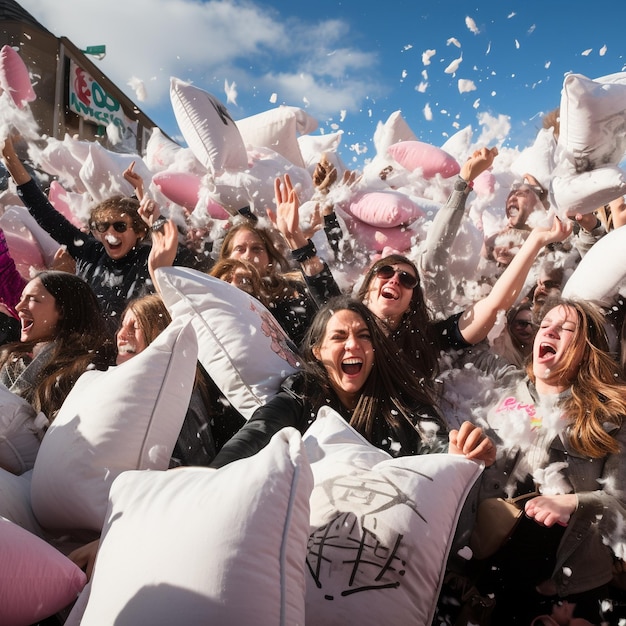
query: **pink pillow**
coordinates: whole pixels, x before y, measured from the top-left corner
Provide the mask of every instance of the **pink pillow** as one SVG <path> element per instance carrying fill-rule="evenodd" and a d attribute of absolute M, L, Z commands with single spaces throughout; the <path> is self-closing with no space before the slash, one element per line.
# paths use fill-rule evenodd
<path fill-rule="evenodd" d="M 190 212 L 194 211 L 198 203 L 201 190 L 201 180 L 197 175 L 185 172 L 181 172 L 163 171 L 154 175 L 152 181 L 157 188 L 171 201 L 183 207 Z M 225 220 L 229 218 L 230 214 L 219 203 L 214 200 L 206 198 L 206 209 L 208 214 L 215 219 Z"/>
<path fill-rule="evenodd" d="M 444 178 L 449 178 L 460 173 L 460 167 L 456 159 L 442 149 L 435 146 L 418 141 L 403 141 L 392 145 L 387 150 L 387 154 L 406 169 L 412 171 L 421 168 L 424 178 L 429 179 L 439 174 Z"/>
<path fill-rule="evenodd" d="M 35 270 L 41 270 L 46 268 L 46 264 L 43 257 L 42 252 L 36 240 L 30 231 L 25 228 L 21 231 L 14 231 L 7 229 L 4 231 L 10 254 L 16 265 L 17 270 L 23 277 L 28 278 L 31 272 L 31 268 L 35 268 Z"/>
<path fill-rule="evenodd" d="M 9 626 L 28 626 L 53 615 L 73 602 L 86 584 L 86 576 L 77 566 L 59 551 L 35 535 L 4 518 L 0 518 L 0 594 L 0 623 Z"/>
<path fill-rule="evenodd" d="M 69 201 L 69 193 L 56 181 L 52 181 L 48 193 L 48 198 L 53 207 L 75 226 L 82 229 L 86 226 L 85 222 L 77 217 L 72 210 Z"/>
<path fill-rule="evenodd" d="M 31 83 L 28 70 L 21 57 L 13 48 L 8 45 L 4 45 L 0 51 L 0 88 L 10 94 L 16 106 L 21 109 L 28 103 L 35 100 L 36 96 Z"/>
<path fill-rule="evenodd" d="M 377 228 L 355 219 L 345 220 L 347 229 L 358 243 L 360 247 L 368 250 L 372 252 L 382 252 L 383 249 L 390 248 L 398 252 L 403 252 L 408 251 L 411 247 L 412 239 L 416 234 L 412 229 L 405 227 L 381 228 Z"/>
<path fill-rule="evenodd" d="M 361 221 L 374 227 L 387 228 L 410 224 L 425 215 L 420 207 L 411 200 L 404 194 L 392 191 L 382 191 L 366 193 L 357 198 L 355 202 L 351 203 L 347 211 Z"/>

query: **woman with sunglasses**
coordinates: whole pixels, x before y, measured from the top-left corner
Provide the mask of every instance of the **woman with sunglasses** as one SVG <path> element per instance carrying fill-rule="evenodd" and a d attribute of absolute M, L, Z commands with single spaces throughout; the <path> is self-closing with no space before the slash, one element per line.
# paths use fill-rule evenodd
<path fill-rule="evenodd" d="M 499 311 L 509 309 L 517 299 L 538 253 L 548 244 L 565 239 L 571 233 L 571 225 L 555 219 L 551 228 L 538 228 L 533 230 L 509 267 L 504 271 L 487 296 L 466 309 L 442 320 L 434 321 L 428 309 L 417 266 L 408 257 L 398 254 L 390 255 L 374 263 L 367 272 L 357 295 L 379 319 L 384 328 L 420 379 L 430 386 L 438 371 L 438 362 L 441 350 L 467 348 L 484 340 L 495 323 Z M 474 152 L 461 168 L 461 174 L 447 203 L 438 213 L 429 230 L 424 252 L 420 260 L 420 270 L 429 286 L 428 299 L 436 304 L 440 318 L 449 309 L 449 251 L 464 214 L 465 201 L 472 187 L 471 182 L 491 165 L 497 153 L 496 149 L 483 148 Z M 275 186 L 277 207 L 275 223 L 291 248 L 301 246 L 292 253 L 299 256 L 306 280 L 326 266 L 318 256 L 311 241 L 306 242 L 299 225 L 299 201 L 287 174 L 283 184 L 278 178 Z"/>
<path fill-rule="evenodd" d="M 448 434 L 446 425 L 433 406 L 429 396 L 415 380 L 413 374 L 397 356 L 397 350 L 381 329 L 376 318 L 364 304 L 347 296 L 336 296 L 318 311 L 308 330 L 302 346 L 302 371 L 284 381 L 279 393 L 254 413 L 248 422 L 224 446 L 210 466 L 221 467 L 235 460 L 253 455 L 266 445 L 274 434 L 284 427 L 291 426 L 303 433 L 316 418 L 320 408 L 328 404 L 371 443 L 395 457 L 448 451 L 490 464 L 495 460 L 495 449 L 490 439 L 484 436 L 481 429 L 468 422 Z"/>
<path fill-rule="evenodd" d="M 76 260 L 76 274 L 85 280 L 94 290 L 109 326 L 114 331 L 119 322 L 119 317 L 127 302 L 132 298 L 154 292 L 148 269 L 148 257 L 151 246 L 144 244 L 149 230 L 138 212 L 139 202 L 133 198 L 115 196 L 100 203 L 92 209 L 88 225 L 90 232 L 84 232 L 75 226 L 53 207 L 26 169 L 16 153 L 11 138 L 6 137 L 2 153 L 5 165 L 17 186 L 18 193 L 24 204 L 39 224 L 60 244 L 66 246 L 68 253 Z M 193 265 L 192 255 L 181 246 L 174 264 Z"/>

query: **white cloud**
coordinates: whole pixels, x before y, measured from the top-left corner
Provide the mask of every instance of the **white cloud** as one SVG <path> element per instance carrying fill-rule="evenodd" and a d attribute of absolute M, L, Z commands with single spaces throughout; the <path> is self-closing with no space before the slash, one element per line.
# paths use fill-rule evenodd
<path fill-rule="evenodd" d="M 460 43 L 456 38 L 452 37 L 446 41 L 446 45 L 454 45 L 459 48 L 461 48 L 461 44 Z"/>
<path fill-rule="evenodd" d="M 432 121 L 433 117 L 432 110 L 429 104 L 427 103 L 424 107 L 423 111 L 424 117 L 427 121 Z"/>
<path fill-rule="evenodd" d="M 49 0 L 20 0 L 21 5 L 57 36 L 66 36 L 78 47 L 103 44 L 107 47 L 106 57 L 96 65 L 119 86 L 134 85 L 151 81 L 150 96 L 145 105 L 146 109 L 169 105 L 169 83 L 172 76 L 187 80 L 219 96 L 223 84 L 228 97 L 228 84 L 242 86 L 249 97 L 255 96 L 261 88 L 266 89 L 265 102 L 281 94 L 281 99 L 289 103 L 309 102 L 314 115 L 342 109 L 358 110 L 362 99 L 377 85 L 371 71 L 377 64 L 377 55 L 369 51 L 350 48 L 343 46 L 350 25 L 338 19 L 308 22 L 285 16 L 273 9 L 244 0 L 211 0 L 200 2 L 193 0 L 110 0 L 104 4 L 95 0 L 81 0 L 81 10 L 77 11 L 74 3 Z M 137 100 L 137 94 L 128 89 L 127 96 Z M 275 73 L 278 66 L 285 72 Z M 280 57 L 280 63 L 270 60 Z"/>

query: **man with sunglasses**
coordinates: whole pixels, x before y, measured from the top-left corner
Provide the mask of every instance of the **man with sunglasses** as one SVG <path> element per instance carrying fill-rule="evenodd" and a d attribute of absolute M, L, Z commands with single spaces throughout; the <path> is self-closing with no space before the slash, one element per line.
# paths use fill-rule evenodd
<path fill-rule="evenodd" d="M 66 247 L 67 251 L 76 262 L 76 274 L 84 279 L 93 289 L 112 331 L 116 331 L 119 324 L 119 316 L 129 300 L 155 291 L 148 271 L 148 259 L 150 247 L 145 241 L 149 229 L 139 214 L 139 202 L 134 198 L 115 196 L 103 201 L 92 209 L 89 221 L 89 232 L 85 232 L 75 226 L 53 207 L 26 169 L 17 154 L 10 138 L 6 138 L 2 152 L 5 165 L 17 185 L 18 193 L 24 204 L 42 228 L 48 232 L 58 243 Z M 193 257 L 182 245 L 174 263 L 180 265 L 193 265 Z"/>

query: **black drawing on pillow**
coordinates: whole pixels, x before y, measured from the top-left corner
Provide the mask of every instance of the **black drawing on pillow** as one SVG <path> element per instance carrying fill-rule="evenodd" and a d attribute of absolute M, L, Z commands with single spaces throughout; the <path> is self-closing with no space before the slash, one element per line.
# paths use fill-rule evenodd
<path fill-rule="evenodd" d="M 321 489 L 324 495 L 319 499 L 327 502 L 331 520 L 310 534 L 307 549 L 307 567 L 318 588 L 323 589 L 326 585 L 335 590 L 341 587 L 340 596 L 346 596 L 365 591 L 398 588 L 406 572 L 406 563 L 410 555 L 403 534 L 393 529 L 386 520 L 395 518 L 393 511 L 399 507 L 407 507 L 427 525 L 428 522 L 418 509 L 417 503 L 387 476 L 372 472 L 361 472 L 357 475 L 350 475 L 348 469 L 345 475 L 329 479 L 315 486 L 314 493 Z M 325 599 L 334 600 L 337 593 L 326 593 Z M 433 479 L 419 472 L 412 472 L 429 481 Z M 409 468 L 403 467 L 402 473 L 410 472 Z"/>

